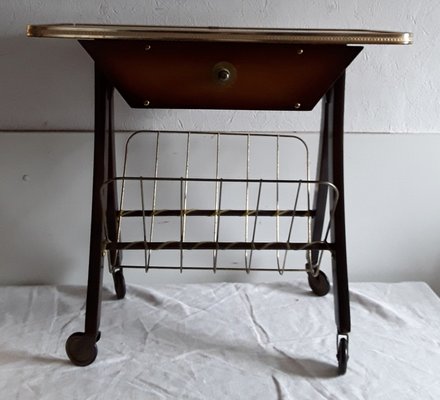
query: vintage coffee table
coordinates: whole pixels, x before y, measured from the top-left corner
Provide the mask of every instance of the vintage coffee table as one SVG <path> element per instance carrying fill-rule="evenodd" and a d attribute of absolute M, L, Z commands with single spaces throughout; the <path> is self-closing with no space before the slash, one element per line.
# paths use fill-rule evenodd
<path fill-rule="evenodd" d="M 191 269 L 182 262 L 184 251 L 212 250 L 212 269 L 262 270 L 251 266 L 252 252 L 259 250 L 277 251 L 277 260 L 272 268 L 262 269 L 282 272 L 295 269 L 280 264 L 279 252 L 301 250 L 306 254 L 305 268 L 312 291 L 319 296 L 327 294 L 331 286 L 319 266 L 323 250 L 331 251 L 337 337 L 338 372 L 343 375 L 346 371 L 348 358 L 348 334 L 350 330 L 350 317 L 344 210 L 343 133 L 345 70 L 361 51 L 364 44 L 381 45 L 406 45 L 412 43 L 412 34 L 399 32 L 353 30 L 314 30 L 216 28 L 60 24 L 56 25 L 29 25 L 27 31 L 29 37 L 76 39 L 93 58 L 95 65 L 95 128 L 92 215 L 85 325 L 85 331 L 72 334 L 66 342 L 66 351 L 71 361 L 78 366 L 90 365 L 97 356 L 97 343 L 101 335 L 99 328 L 104 255 L 108 253 L 110 269 L 113 275 L 117 297 L 122 299 L 126 293 L 123 269 L 131 266 L 122 264 L 122 251 L 141 250 L 145 252 L 146 268 L 155 268 L 150 262 L 151 251 L 177 250 L 181 260 L 174 266 L 158 266 L 156 268 Z M 187 172 L 178 177 L 124 177 L 116 177 L 113 113 L 113 95 L 114 87 L 132 108 L 262 110 L 289 110 L 293 112 L 312 110 L 323 98 L 320 140 L 316 180 L 282 180 L 277 173 L 274 179 L 252 179 L 247 175 L 241 179 L 224 179 L 217 174 L 211 179 L 190 178 Z M 176 198 L 180 198 L 180 207 L 174 210 L 158 208 L 154 200 L 151 207 L 145 207 L 143 195 L 140 210 L 124 210 L 118 201 L 117 188 L 121 181 L 138 181 L 141 187 L 153 182 L 154 192 L 161 181 L 177 182 Z M 255 235 L 257 220 L 265 217 L 279 219 L 288 218 L 292 227 L 295 218 L 307 218 L 308 239 L 300 243 L 292 241 L 290 233 L 281 241 L 278 232 L 274 240 L 258 241 Z M 278 198 L 275 206 L 264 209 L 260 204 L 260 194 L 269 185 L 276 185 L 276 192 L 285 183 L 294 186 L 299 194 L 301 185 L 306 184 L 308 194 L 313 186 L 313 202 L 304 209 L 298 209 L 297 203 L 280 210 Z M 216 191 L 215 207 L 194 210 L 187 207 L 187 185 L 201 182 L 212 182 Z M 195 242 L 185 239 L 185 224 L 193 215 L 209 217 L 214 222 L 214 237 Z M 180 237 L 176 240 L 152 241 L 152 227 L 159 216 L 179 219 Z M 241 216 L 246 224 L 245 240 L 229 242 L 219 239 L 220 219 Z M 233 210 L 222 208 L 221 201 L 224 185 L 241 184 L 246 186 L 246 208 Z M 120 225 L 122 217 L 143 218 L 144 234 L 138 241 L 121 242 Z M 218 251 L 244 250 L 245 258 L 241 267 L 229 268 L 218 265 Z M 249 188 L 256 185 L 256 206 L 249 207 Z M 246 159 L 250 158 L 250 142 L 256 134 L 244 134 L 247 141 Z M 266 135 L 277 142 L 277 160 L 282 135 Z M 189 154 L 190 133 L 185 133 L 188 137 L 186 150 Z M 146 219 L 150 225 L 150 235 L 146 234 Z M 159 133 L 157 133 L 156 154 L 159 146 Z"/>

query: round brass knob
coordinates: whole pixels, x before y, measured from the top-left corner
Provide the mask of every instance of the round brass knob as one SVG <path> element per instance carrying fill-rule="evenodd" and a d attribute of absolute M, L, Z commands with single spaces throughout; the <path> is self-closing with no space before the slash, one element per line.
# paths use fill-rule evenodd
<path fill-rule="evenodd" d="M 222 82 L 227 82 L 231 77 L 231 72 L 226 68 L 220 68 L 222 69 L 218 70 L 217 75 L 218 80 L 219 80 Z"/>
<path fill-rule="evenodd" d="M 235 81 L 237 77 L 237 72 L 235 67 L 230 62 L 222 61 L 213 66 L 211 75 L 213 80 L 219 85 L 228 86 L 232 85 Z"/>

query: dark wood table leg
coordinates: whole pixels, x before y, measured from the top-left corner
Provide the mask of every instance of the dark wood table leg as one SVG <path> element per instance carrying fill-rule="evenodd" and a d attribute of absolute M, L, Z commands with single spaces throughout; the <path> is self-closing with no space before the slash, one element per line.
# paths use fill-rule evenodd
<path fill-rule="evenodd" d="M 327 182 L 329 179 L 329 129 L 331 106 L 332 88 L 323 98 L 321 122 L 317 167 L 317 175 L 316 180 L 322 182 Z M 318 242 L 322 240 L 322 236 L 326 211 L 328 195 L 328 187 L 325 185 L 316 185 L 315 189 L 313 209 L 315 214 L 312 220 L 312 233 L 311 238 L 312 242 Z M 320 250 L 311 250 L 310 257 L 307 261 L 309 265 L 308 266 L 313 272 L 308 272 L 308 278 L 309 284 L 313 292 L 319 296 L 324 296 L 330 291 L 330 284 L 325 273 L 321 271 L 316 275 L 318 268 L 320 254 Z"/>
<path fill-rule="evenodd" d="M 118 215 L 118 200 L 117 185 L 115 181 L 107 183 L 107 210 L 106 215 L 108 235 L 111 242 L 118 242 L 118 229 L 119 223 L 117 215 Z M 109 257 L 116 295 L 118 299 L 124 298 L 126 293 L 126 287 L 122 267 L 121 269 L 122 259 L 122 251 L 114 250 L 110 250 L 110 257 Z M 108 179 L 112 179 L 116 177 L 115 144 L 113 102 L 113 96 L 108 101 Z"/>
<path fill-rule="evenodd" d="M 347 368 L 348 354 L 348 334 L 351 330 L 349 296 L 347 261 L 345 221 L 344 171 L 344 104 L 345 82 L 345 74 L 343 74 L 334 85 L 329 97 L 329 180 L 338 188 L 339 194 L 339 198 L 335 207 L 335 214 L 331 226 L 331 233 L 335 248 L 332 254 L 332 262 L 334 297 L 335 307 L 335 315 L 338 333 L 337 340 L 337 353 L 339 374 L 344 374 Z M 335 203 L 335 194 L 330 198 L 331 208 Z"/>
<path fill-rule="evenodd" d="M 85 333 L 77 332 L 70 336 L 66 343 L 66 351 L 70 359 L 74 364 L 82 366 L 88 365 L 94 361 L 97 355 L 97 348 L 96 343 L 100 337 L 99 327 L 100 323 L 101 297 L 104 260 L 104 224 L 103 217 L 108 215 L 106 210 L 101 207 L 108 207 L 108 202 L 102 205 L 101 198 L 101 191 L 103 183 L 109 178 L 110 145 L 114 139 L 113 135 L 112 116 L 113 87 L 95 65 L 95 121 L 92 206 L 88 277 L 85 324 Z M 108 197 L 108 192 L 103 194 Z"/>
<path fill-rule="evenodd" d="M 344 111 L 344 101 L 345 75 L 344 73 L 335 84 L 330 94 L 329 103 L 330 118 L 329 122 L 329 181 L 333 183 L 338 189 L 339 193 L 339 198 L 335 208 L 335 214 L 331 226 L 331 233 L 335 248 L 332 259 L 333 277 L 333 281 L 335 300 L 336 319 L 339 333 L 344 335 L 350 331 L 350 317 L 347 264 L 345 221 L 344 171 L 344 129 L 343 125 Z M 332 209 L 335 201 L 335 196 L 331 196 L 330 200 Z"/>
<path fill-rule="evenodd" d="M 317 180 L 332 182 L 337 188 L 340 195 L 336 204 L 336 193 L 332 193 L 330 199 L 330 208 L 335 210 L 334 217 L 331 222 L 331 234 L 334 247 L 332 254 L 333 287 L 335 307 L 335 316 L 338 334 L 337 341 L 337 355 L 339 363 L 339 373 L 344 374 L 347 368 L 348 354 L 348 334 L 351 328 L 350 315 L 346 243 L 345 222 L 344 173 L 344 112 L 345 72 L 335 83 L 324 98 L 318 162 Z M 318 185 L 314 199 L 314 208 L 316 214 L 312 222 L 312 241 L 321 241 L 325 214 L 328 190 L 325 185 Z M 318 295 L 325 295 L 329 289 L 328 280 L 320 270 L 319 275 L 315 277 L 309 274 L 309 282 L 312 289 Z M 312 251 L 311 256 L 312 267 L 318 264 L 319 251 Z"/>

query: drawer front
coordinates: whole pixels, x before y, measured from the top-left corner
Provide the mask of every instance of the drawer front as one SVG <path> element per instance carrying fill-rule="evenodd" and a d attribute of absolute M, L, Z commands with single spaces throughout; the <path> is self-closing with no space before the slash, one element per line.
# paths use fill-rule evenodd
<path fill-rule="evenodd" d="M 197 42 L 124 40 L 96 40 L 80 42 L 131 107 L 138 108 L 162 108 L 209 109 L 278 110 L 311 110 L 360 51 L 362 47 L 339 45 L 308 45 L 268 43 Z"/>

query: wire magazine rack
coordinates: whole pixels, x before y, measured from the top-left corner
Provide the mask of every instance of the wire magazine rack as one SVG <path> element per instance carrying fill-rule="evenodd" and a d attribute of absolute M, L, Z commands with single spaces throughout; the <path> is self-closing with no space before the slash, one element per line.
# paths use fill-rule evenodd
<path fill-rule="evenodd" d="M 314 277 L 318 277 L 324 251 L 333 249 L 328 240 L 331 223 L 339 194 L 338 190 L 331 182 L 310 180 L 309 149 L 304 140 L 290 133 L 207 132 L 136 131 L 126 141 L 122 176 L 105 181 L 101 191 L 104 210 L 108 187 L 115 184 L 120 194 L 117 216 L 117 238 L 113 241 L 106 223 L 104 227 L 105 249 L 109 256 L 110 272 L 114 275 L 124 268 L 155 269 L 233 271 L 277 271 L 281 274 L 288 271 L 304 271 Z M 313 193 L 323 186 L 333 202 L 327 201 L 327 217 L 320 239 L 312 238 L 312 219 L 316 213 L 312 204 Z M 130 252 L 129 263 L 117 263 L 125 252 Z M 131 175 L 133 169 L 144 172 L 141 176 Z M 299 179 L 292 179 L 295 173 L 298 178 L 298 166 L 300 166 Z M 298 258 L 298 250 L 305 258 Z M 134 153 L 133 161 L 129 156 Z"/>

